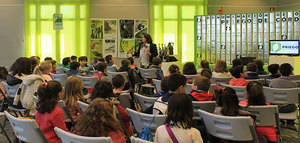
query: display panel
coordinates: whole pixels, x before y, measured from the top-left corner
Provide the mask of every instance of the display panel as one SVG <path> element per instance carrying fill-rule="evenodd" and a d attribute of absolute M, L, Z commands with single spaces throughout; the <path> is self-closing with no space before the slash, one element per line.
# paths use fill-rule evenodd
<path fill-rule="evenodd" d="M 270 55 L 284 55 L 295 56 L 299 56 L 299 40 L 270 40 Z"/>

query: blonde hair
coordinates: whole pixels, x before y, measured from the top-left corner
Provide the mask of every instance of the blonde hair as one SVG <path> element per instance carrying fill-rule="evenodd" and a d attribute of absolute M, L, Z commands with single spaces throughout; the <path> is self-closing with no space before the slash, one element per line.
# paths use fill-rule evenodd
<path fill-rule="evenodd" d="M 228 72 L 226 62 L 222 60 L 218 60 L 215 66 L 215 70 L 214 68 L 215 72 L 219 73 L 223 73 Z"/>
<path fill-rule="evenodd" d="M 41 75 L 45 73 L 43 72 L 47 70 L 50 72 L 52 69 L 52 63 L 48 61 L 44 61 L 42 62 L 37 66 L 35 68 L 33 72 L 33 74 Z"/>
<path fill-rule="evenodd" d="M 78 100 L 83 99 L 83 94 L 82 90 L 83 88 L 83 84 L 82 80 L 78 77 L 76 76 L 72 76 L 68 78 L 65 84 L 65 86 L 64 93 L 62 98 L 65 103 L 67 107 L 73 107 L 77 105 L 77 99 Z M 75 103 L 76 105 L 74 105 Z"/>

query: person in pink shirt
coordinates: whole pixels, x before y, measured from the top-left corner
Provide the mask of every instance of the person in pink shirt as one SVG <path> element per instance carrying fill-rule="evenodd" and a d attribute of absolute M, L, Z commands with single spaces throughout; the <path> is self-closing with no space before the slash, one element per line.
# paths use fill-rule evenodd
<path fill-rule="evenodd" d="M 41 130 L 48 141 L 50 143 L 61 143 L 60 139 L 59 139 L 54 130 L 55 126 L 56 127 L 60 128 L 66 131 L 68 131 L 65 124 L 64 119 L 64 113 L 62 109 L 57 106 L 58 100 L 60 96 L 62 93 L 62 87 L 60 83 L 56 81 L 48 81 L 50 82 L 46 82 L 39 86 L 38 91 L 37 89 L 37 94 L 39 101 L 38 101 L 35 113 L 35 119 Z"/>
<path fill-rule="evenodd" d="M 81 115 L 80 116 L 74 128 L 76 134 L 78 134 L 82 136 L 97 137 L 110 137 L 114 143 L 126 143 L 125 137 L 119 121 L 117 120 L 116 115 L 116 110 L 117 110 L 112 103 L 107 100 L 100 98 L 95 98 L 90 104 L 86 111 Z"/>
<path fill-rule="evenodd" d="M 237 66 L 233 68 L 232 67 L 231 73 L 234 78 L 229 81 L 229 85 L 234 86 L 245 86 L 249 83 L 247 82 L 249 81 L 245 80 L 245 76 L 246 76 L 244 72 L 243 71 L 243 66 Z"/>
<path fill-rule="evenodd" d="M 266 102 L 265 96 L 264 95 L 263 88 L 262 84 L 256 81 L 252 81 L 250 82 L 249 82 L 246 88 L 247 92 L 247 99 L 239 102 L 239 105 L 248 106 L 261 106 L 270 105 L 270 103 Z M 274 126 L 257 126 L 256 129 L 257 133 L 261 135 L 266 137 L 269 142 L 277 142 L 277 137 L 276 130 Z"/>

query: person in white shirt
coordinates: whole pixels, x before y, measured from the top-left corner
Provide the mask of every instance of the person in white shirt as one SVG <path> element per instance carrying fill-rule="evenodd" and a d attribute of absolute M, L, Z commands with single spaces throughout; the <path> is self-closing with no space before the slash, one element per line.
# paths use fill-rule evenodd
<path fill-rule="evenodd" d="M 225 61 L 219 60 L 218 60 L 215 66 L 214 71 L 212 74 L 212 77 L 215 78 L 231 78 L 232 76 L 230 72 L 228 71 L 227 66 Z"/>
<path fill-rule="evenodd" d="M 167 124 L 159 126 L 156 131 L 154 141 L 156 143 L 173 143 L 177 141 L 179 143 L 203 143 L 203 141 L 200 133 L 197 129 L 192 127 L 193 110 L 192 101 L 187 95 L 182 95 L 178 94 L 170 97 L 168 104 L 167 117 L 165 123 Z"/>

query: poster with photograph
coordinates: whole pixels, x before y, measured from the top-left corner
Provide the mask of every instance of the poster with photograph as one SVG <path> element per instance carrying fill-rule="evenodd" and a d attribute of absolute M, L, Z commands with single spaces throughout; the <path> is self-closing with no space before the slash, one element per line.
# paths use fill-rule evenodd
<path fill-rule="evenodd" d="M 270 24 L 270 28 L 269 26 L 270 32 L 270 40 L 275 40 L 275 34 L 276 36 L 275 31 L 275 13 L 271 13 L 269 14 L 270 16 L 269 20 Z"/>
<path fill-rule="evenodd" d="M 104 39 L 117 39 L 117 20 L 104 20 Z"/>
<path fill-rule="evenodd" d="M 287 40 L 287 13 L 285 12 L 281 12 L 281 40 Z"/>
<path fill-rule="evenodd" d="M 103 39 L 103 28 L 104 30 L 103 25 L 103 20 L 99 20 L 93 19 L 95 20 L 91 20 L 91 30 L 90 34 L 91 32 L 90 38 L 91 36 L 91 40 L 98 40 Z"/>
<path fill-rule="evenodd" d="M 106 40 L 102 40 L 104 41 L 103 48 L 103 57 L 105 57 L 107 55 L 113 55 L 111 56 L 115 57 L 117 56 L 116 52 L 117 53 L 116 51 L 117 47 L 117 40 L 113 39 L 104 39 Z"/>
<path fill-rule="evenodd" d="M 258 53 L 257 59 L 261 59 L 261 61 L 263 57 L 262 53 L 263 47 L 264 49 L 263 44 L 263 33 L 264 35 L 263 31 L 264 33 L 263 28 L 263 15 L 262 13 L 258 13 L 257 23 L 258 31 L 258 45 L 257 50 L 258 48 L 258 52 L 257 55 Z"/>
<path fill-rule="evenodd" d="M 92 59 L 96 57 L 99 58 L 103 56 L 102 54 L 103 44 L 103 40 L 91 40 L 91 57 Z"/>
<path fill-rule="evenodd" d="M 201 56 L 202 52 L 201 47 L 202 46 L 201 43 L 202 36 L 201 33 L 201 29 L 202 31 L 201 26 L 202 26 L 201 21 L 202 20 L 200 16 L 198 16 L 197 19 L 197 30 L 198 28 L 197 33 L 197 51 L 198 55 L 197 53 L 197 59 L 196 57 L 197 61 L 201 61 Z"/>
<path fill-rule="evenodd" d="M 236 55 L 239 59 L 241 56 L 241 16 L 242 15 L 238 14 L 236 16 L 236 46 L 237 44 L 236 49 Z"/>
<path fill-rule="evenodd" d="M 276 27 L 275 25 L 276 29 L 275 27 L 276 34 L 275 38 L 276 36 L 276 40 L 281 40 L 281 32 L 280 31 L 281 25 L 280 21 L 281 23 L 280 16 L 280 12 L 276 12 L 275 15 L 275 23 Z"/>
<path fill-rule="evenodd" d="M 134 20 L 120 20 L 119 24 L 120 36 L 121 39 L 133 39 L 134 37 Z"/>
<path fill-rule="evenodd" d="M 123 58 L 127 58 L 128 56 L 128 52 L 130 51 L 134 51 L 135 45 L 135 40 L 133 39 L 120 39 L 119 53 L 119 57 Z"/>
<path fill-rule="evenodd" d="M 146 20 L 135 20 L 135 38 L 142 38 L 142 36 L 144 33 L 148 33 L 148 21 Z"/>

